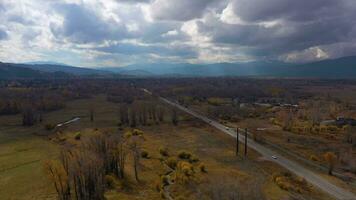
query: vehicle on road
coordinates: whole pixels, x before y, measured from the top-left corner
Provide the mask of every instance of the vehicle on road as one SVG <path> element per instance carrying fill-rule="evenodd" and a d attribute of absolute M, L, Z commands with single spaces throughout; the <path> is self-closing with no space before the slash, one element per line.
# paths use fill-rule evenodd
<path fill-rule="evenodd" d="M 274 155 L 270 156 L 274 159 L 277 159 L 277 156 Z"/>

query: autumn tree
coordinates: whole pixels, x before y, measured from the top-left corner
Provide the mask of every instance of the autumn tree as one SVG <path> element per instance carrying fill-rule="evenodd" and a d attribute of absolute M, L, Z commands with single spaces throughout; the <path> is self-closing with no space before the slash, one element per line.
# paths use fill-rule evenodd
<path fill-rule="evenodd" d="M 55 161 L 47 161 L 44 163 L 45 171 L 46 171 L 48 176 L 52 182 L 55 188 L 59 200 L 70 200 L 71 193 L 70 188 L 70 184 L 68 174 L 61 162 Z"/>
<path fill-rule="evenodd" d="M 333 170 L 337 162 L 337 156 L 332 152 L 326 152 L 324 155 L 324 159 L 328 164 L 328 174 L 331 175 L 332 175 Z"/>

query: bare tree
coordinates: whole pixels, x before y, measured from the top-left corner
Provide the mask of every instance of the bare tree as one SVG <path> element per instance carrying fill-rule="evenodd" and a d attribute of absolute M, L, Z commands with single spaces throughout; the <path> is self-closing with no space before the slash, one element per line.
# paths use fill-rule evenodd
<path fill-rule="evenodd" d="M 175 126 L 178 125 L 178 118 L 177 111 L 174 107 L 172 110 L 172 113 L 171 118 L 172 122 Z"/>
<path fill-rule="evenodd" d="M 158 120 L 161 122 L 165 121 L 164 120 L 164 107 L 160 106 L 159 106 L 157 110 Z"/>
<path fill-rule="evenodd" d="M 95 121 L 94 120 L 94 110 L 92 107 L 89 111 L 90 119 L 91 122 Z"/>
<path fill-rule="evenodd" d="M 130 111 L 130 126 L 134 128 L 134 126 L 135 128 L 137 124 L 136 119 L 136 107 L 133 105 L 132 104 Z"/>
<path fill-rule="evenodd" d="M 143 136 L 143 132 L 139 130 L 135 129 L 127 133 L 126 134 L 127 144 L 133 156 L 134 166 L 135 178 L 137 182 L 139 182 L 138 167 L 139 165 L 142 148 L 141 146 L 144 139 Z"/>
<path fill-rule="evenodd" d="M 22 122 L 23 126 L 31 126 L 35 124 L 37 120 L 36 117 L 35 111 L 31 108 L 26 108 L 28 109 L 25 109 L 23 113 L 23 117 Z"/>

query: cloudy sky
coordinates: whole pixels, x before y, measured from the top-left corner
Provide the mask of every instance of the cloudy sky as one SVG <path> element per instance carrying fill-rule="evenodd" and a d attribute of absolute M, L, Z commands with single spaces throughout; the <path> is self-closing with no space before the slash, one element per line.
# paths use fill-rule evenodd
<path fill-rule="evenodd" d="M 258 60 L 280 60 L 290 62 L 303 62 L 352 55 L 356 55 L 356 0 L 351 0 L 0 0 L 0 61 L 5 62 L 51 61 L 80 66 L 121 66 L 138 63 L 171 62 L 207 63 L 226 62 L 240 62 Z"/>

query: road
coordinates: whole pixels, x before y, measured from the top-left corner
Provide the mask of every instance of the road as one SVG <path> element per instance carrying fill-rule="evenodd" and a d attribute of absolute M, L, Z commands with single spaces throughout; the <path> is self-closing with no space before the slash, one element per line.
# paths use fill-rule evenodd
<path fill-rule="evenodd" d="M 274 151 L 267 148 L 259 144 L 248 138 L 248 146 L 256 151 L 269 160 L 278 164 L 299 176 L 304 178 L 308 182 L 334 197 L 339 200 L 356 200 L 356 196 L 352 193 L 331 183 L 325 179 L 310 170 L 307 169 L 301 165 L 284 157 L 280 155 Z M 225 126 L 213 120 L 206 117 L 178 104 L 168 100 L 168 99 L 161 97 L 160 99 L 170 105 L 176 107 L 181 110 L 197 118 L 198 118 L 232 137 L 236 138 L 236 131 L 228 128 Z M 244 135 L 239 135 L 239 140 L 244 143 Z M 273 160 L 272 156 L 276 156 L 278 158 Z M 146 92 L 151 92 L 143 90 Z"/>
<path fill-rule="evenodd" d="M 76 117 L 72 119 L 63 123 L 60 123 L 55 126 L 57 127 L 62 127 L 62 126 L 70 124 L 80 120 L 80 118 L 78 117 Z"/>

